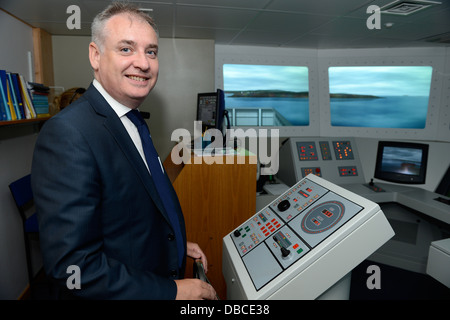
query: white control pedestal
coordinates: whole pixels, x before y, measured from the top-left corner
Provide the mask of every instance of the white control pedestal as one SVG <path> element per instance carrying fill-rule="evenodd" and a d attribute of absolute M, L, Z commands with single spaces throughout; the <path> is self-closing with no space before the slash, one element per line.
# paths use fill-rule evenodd
<path fill-rule="evenodd" d="M 314 175 L 308 175 L 291 188 L 229 234 L 223 238 L 223 272 L 227 287 L 227 299 L 317 299 L 339 281 L 342 288 L 348 287 L 349 272 L 392 237 L 394 233 L 383 213 L 377 204 Z"/>

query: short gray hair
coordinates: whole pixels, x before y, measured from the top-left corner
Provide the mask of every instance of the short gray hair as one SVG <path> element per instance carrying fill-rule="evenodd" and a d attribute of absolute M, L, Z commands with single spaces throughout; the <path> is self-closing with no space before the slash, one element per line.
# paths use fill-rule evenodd
<path fill-rule="evenodd" d="M 129 14 L 148 23 L 155 31 L 158 37 L 158 30 L 155 22 L 152 17 L 147 14 L 139 9 L 136 5 L 130 3 L 122 2 L 114 2 L 97 14 L 93 21 L 91 26 L 91 30 L 92 42 L 96 43 L 101 51 L 103 50 L 104 39 L 105 37 L 104 31 L 106 22 L 111 18 L 116 15 L 120 14 L 125 13 Z"/>

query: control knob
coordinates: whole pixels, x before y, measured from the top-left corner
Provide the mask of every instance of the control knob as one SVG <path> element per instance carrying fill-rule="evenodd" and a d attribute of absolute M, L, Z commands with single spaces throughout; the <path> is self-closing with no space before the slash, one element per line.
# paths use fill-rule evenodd
<path fill-rule="evenodd" d="M 288 248 L 281 247 L 281 249 L 282 257 L 285 258 L 289 256 L 290 254 L 290 250 L 286 249 Z"/>
<path fill-rule="evenodd" d="M 282 201 L 278 204 L 278 210 L 282 212 L 287 210 L 290 206 L 290 204 L 289 200 L 286 199 Z"/>

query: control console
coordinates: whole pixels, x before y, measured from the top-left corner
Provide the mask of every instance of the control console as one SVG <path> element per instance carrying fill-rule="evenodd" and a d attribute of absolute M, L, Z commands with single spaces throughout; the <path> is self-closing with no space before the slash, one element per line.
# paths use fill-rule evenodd
<path fill-rule="evenodd" d="M 305 138 L 290 138 L 283 144 L 279 151 L 280 167 L 276 177 L 286 184 L 291 186 L 299 180 L 305 177 L 309 174 L 313 174 L 324 178 L 329 181 L 340 185 L 350 183 L 364 183 L 364 177 L 362 168 L 354 139 L 346 137 L 309 137 Z"/>
<path fill-rule="evenodd" d="M 310 173 L 279 197 L 237 228 L 224 238 L 223 267 L 225 279 L 227 283 L 227 298 L 232 299 L 280 299 L 316 298 L 387 241 L 394 234 L 378 205 Z"/>

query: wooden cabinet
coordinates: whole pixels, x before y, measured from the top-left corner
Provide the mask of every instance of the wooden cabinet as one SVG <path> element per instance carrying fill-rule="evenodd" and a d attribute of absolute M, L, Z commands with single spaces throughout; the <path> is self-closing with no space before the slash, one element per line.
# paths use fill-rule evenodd
<path fill-rule="evenodd" d="M 33 36 L 34 58 L 34 82 L 45 84 L 47 86 L 53 86 L 54 84 L 53 58 L 52 41 L 51 34 L 40 28 L 33 28 Z"/>
<path fill-rule="evenodd" d="M 209 164 L 202 158 L 202 164 L 195 164 L 199 159 L 191 158 L 191 164 L 174 165 L 169 156 L 164 164 L 178 196 L 182 208 L 186 223 L 187 240 L 198 243 L 208 258 L 208 278 L 222 300 L 226 298 L 226 286 L 222 272 L 222 239 L 236 227 L 252 216 L 256 211 L 256 155 L 221 156 L 222 164 L 215 163 Z M 188 258 L 186 276 L 192 277 L 192 259 Z"/>

